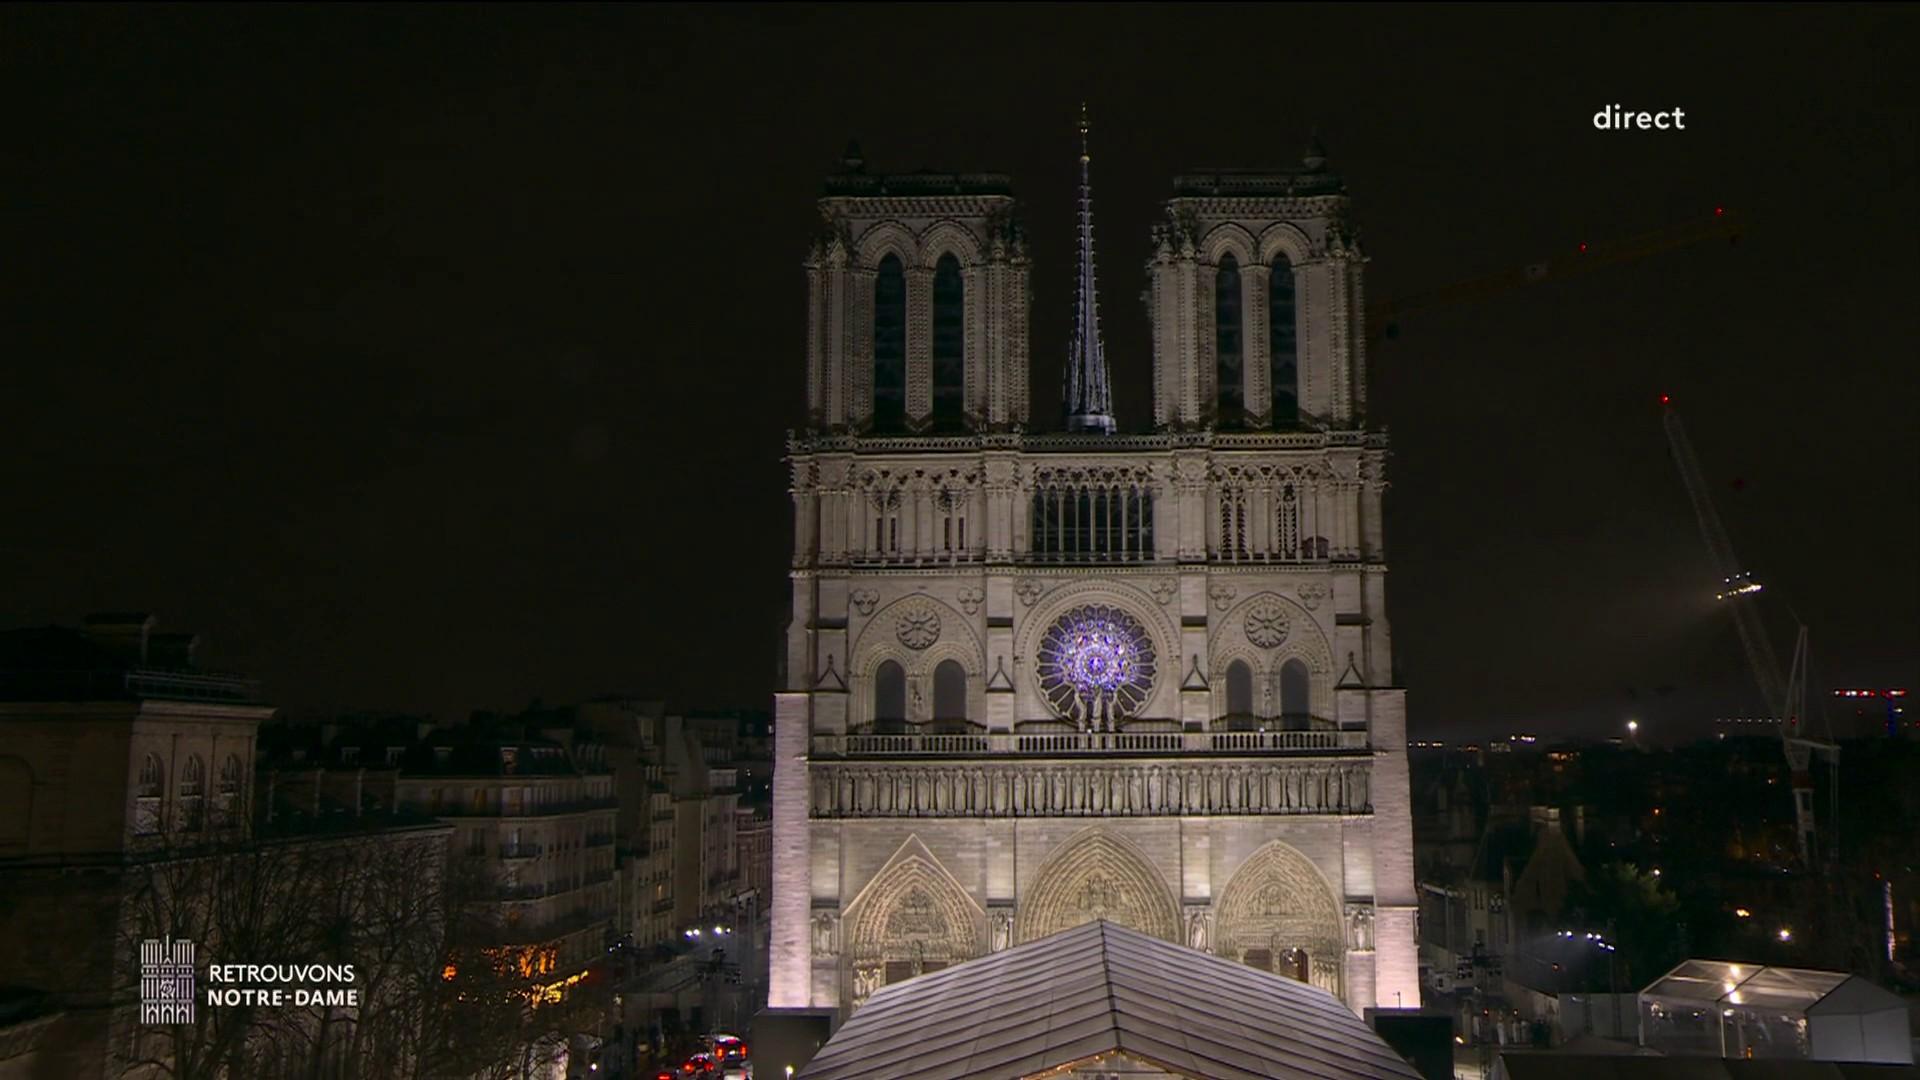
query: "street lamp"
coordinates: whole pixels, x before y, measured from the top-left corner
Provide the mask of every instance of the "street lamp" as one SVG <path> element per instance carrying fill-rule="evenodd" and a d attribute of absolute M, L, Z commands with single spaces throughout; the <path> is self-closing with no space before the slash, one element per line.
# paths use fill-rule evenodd
<path fill-rule="evenodd" d="M 1629 719 L 1626 724 L 1626 728 L 1628 733 L 1630 742 L 1637 746 L 1637 733 L 1639 726 L 1638 721 L 1634 719 Z"/>

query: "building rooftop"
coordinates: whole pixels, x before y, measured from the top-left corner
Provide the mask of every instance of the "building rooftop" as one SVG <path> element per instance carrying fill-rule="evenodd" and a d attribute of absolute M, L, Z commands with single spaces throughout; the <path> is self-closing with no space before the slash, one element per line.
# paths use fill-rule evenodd
<path fill-rule="evenodd" d="M 1265 1078 L 1415 1078 L 1420 1075 L 1331 993 L 1099 920 L 878 991 L 849 1019 L 800 1073 L 802 1080 L 1002 1079 L 1064 1074 L 1070 1067 L 1123 1056 L 1175 1075 L 1218 1080 Z"/>
<path fill-rule="evenodd" d="M 136 613 L 89 616 L 84 630 L 55 626 L 0 631 L 0 702 L 164 700 L 252 704 L 260 702 L 259 683 L 235 674 L 203 670 L 192 665 L 196 641 L 192 635 L 151 633 L 152 617 Z"/>

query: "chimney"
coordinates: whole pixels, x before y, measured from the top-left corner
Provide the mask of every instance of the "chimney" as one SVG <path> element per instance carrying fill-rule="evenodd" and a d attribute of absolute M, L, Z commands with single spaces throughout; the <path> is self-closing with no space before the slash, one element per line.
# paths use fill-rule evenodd
<path fill-rule="evenodd" d="M 92 641 L 111 651 L 121 660 L 137 666 L 147 664 L 149 641 L 155 618 L 147 613 L 97 613 L 89 615 L 83 620 L 83 632 Z"/>
<path fill-rule="evenodd" d="M 1557 807 L 1533 806 L 1530 809 L 1533 831 L 1536 837 L 1547 828 L 1560 828 L 1560 811 Z"/>
<path fill-rule="evenodd" d="M 183 669 L 193 667 L 199 640 L 197 635 L 181 633 L 149 634 L 147 653 L 149 663 L 156 667 Z"/>

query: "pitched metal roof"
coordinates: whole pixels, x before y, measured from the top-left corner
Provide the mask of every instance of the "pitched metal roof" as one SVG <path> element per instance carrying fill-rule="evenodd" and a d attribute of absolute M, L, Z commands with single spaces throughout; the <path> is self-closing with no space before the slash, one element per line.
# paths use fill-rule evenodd
<path fill-rule="evenodd" d="M 853 1015 L 800 1073 L 802 1080 L 1007 1080 L 1053 1072 L 1066 1066 L 1120 1055 L 1178 1076 L 1219 1080 L 1266 1078 L 1418 1078 L 1418 1074 L 1332 993 L 1099 920 L 878 991 Z"/>

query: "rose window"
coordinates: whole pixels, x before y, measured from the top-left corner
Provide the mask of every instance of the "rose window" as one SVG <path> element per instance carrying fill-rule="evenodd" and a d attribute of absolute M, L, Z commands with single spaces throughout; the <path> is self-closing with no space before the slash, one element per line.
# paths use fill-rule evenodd
<path fill-rule="evenodd" d="M 1043 635 L 1038 650 L 1038 674 L 1041 691 L 1056 714 L 1088 728 L 1112 728 L 1117 721 L 1134 715 L 1150 695 L 1156 672 L 1156 656 L 1151 640 L 1136 618 L 1117 608 L 1093 604 L 1074 609 L 1061 616 Z"/>

